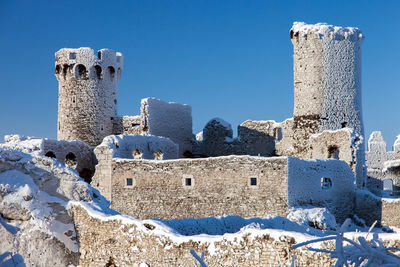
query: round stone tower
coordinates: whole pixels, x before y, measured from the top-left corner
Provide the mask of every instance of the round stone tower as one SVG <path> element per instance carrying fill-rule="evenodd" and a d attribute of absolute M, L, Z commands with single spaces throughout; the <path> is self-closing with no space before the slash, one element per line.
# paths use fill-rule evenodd
<path fill-rule="evenodd" d="M 294 96 L 293 133 L 295 141 L 293 148 L 297 155 L 304 155 L 309 158 L 313 148 L 310 144 L 311 135 L 327 130 L 338 130 L 342 128 L 352 128 L 351 141 L 351 154 L 352 160 L 349 165 L 355 173 L 357 187 L 363 187 L 365 183 L 365 151 L 364 134 L 361 102 L 361 47 L 364 37 L 358 28 L 340 27 L 333 26 L 322 23 L 311 25 L 300 22 L 295 22 L 290 32 L 290 36 L 294 47 Z M 340 149 L 336 147 L 335 152 L 338 156 Z"/>
<path fill-rule="evenodd" d="M 323 23 L 311 25 L 300 22 L 295 22 L 290 32 L 290 36 L 294 47 L 294 123 L 310 128 L 314 134 L 325 130 L 335 130 L 347 127 L 353 128 L 359 135 L 363 136 L 363 129 L 361 103 L 361 48 L 363 37 L 361 31 L 357 28 L 331 26 Z"/>
<path fill-rule="evenodd" d="M 69 140 L 81 140 L 92 146 L 100 144 L 104 137 L 113 133 L 113 118 L 117 113 L 117 88 L 118 82 L 121 76 L 123 65 L 123 57 L 121 53 L 106 49 L 102 49 L 95 55 L 93 49 L 84 47 L 85 48 L 72 49 L 64 48 L 55 53 L 55 74 L 59 82 L 58 117 L 58 128 L 57 135 L 58 139 Z"/>

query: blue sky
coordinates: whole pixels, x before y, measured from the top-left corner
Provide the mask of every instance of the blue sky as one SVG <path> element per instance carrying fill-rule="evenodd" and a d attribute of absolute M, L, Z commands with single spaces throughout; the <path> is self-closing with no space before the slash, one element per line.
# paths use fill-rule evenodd
<path fill-rule="evenodd" d="M 292 46 L 288 35 L 293 21 L 304 21 L 308 23 L 326 22 L 334 25 L 359 27 L 366 37 L 363 46 L 363 115 L 367 138 L 372 130 L 381 130 L 390 148 L 397 134 L 400 134 L 400 70 L 399 27 L 400 1 L 165 1 L 23 1 L 0 0 L 0 49 L 1 53 L 0 76 L 0 136 L 13 133 L 42 137 L 56 138 L 58 84 L 54 74 L 54 53 L 61 48 L 89 46 L 95 49 L 110 48 L 124 53 L 124 70 L 119 85 L 118 114 L 123 115 L 135 115 L 139 113 L 140 98 L 155 97 L 163 100 L 189 104 L 192 108 L 194 133 L 199 132 L 209 119 L 219 116 L 231 123 L 234 128 L 247 119 L 281 121 L 292 116 L 293 108 L 293 77 Z"/>

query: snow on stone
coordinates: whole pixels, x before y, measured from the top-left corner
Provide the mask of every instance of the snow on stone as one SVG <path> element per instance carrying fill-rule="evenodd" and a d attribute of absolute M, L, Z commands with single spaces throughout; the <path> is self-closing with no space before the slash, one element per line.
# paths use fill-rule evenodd
<path fill-rule="evenodd" d="M 295 221 L 301 224 L 315 227 L 319 229 L 326 230 L 336 230 L 337 226 L 335 218 L 326 208 L 315 207 L 311 206 L 302 206 L 290 208 L 289 213 L 287 217 L 290 220 Z"/>
<path fill-rule="evenodd" d="M 31 232 L 37 230 L 54 237 L 63 243 L 67 249 L 73 252 L 78 252 L 79 245 L 74 237 L 76 237 L 76 233 L 72 220 L 66 212 L 65 206 L 68 204 L 69 199 L 80 201 L 87 201 L 91 202 L 95 201 L 107 211 L 108 203 L 96 190 L 92 188 L 79 177 L 76 172 L 64 165 L 52 159 L 37 154 L 37 148 L 40 147 L 41 139 L 15 137 L 8 139 L 8 143 L 4 145 L 0 145 L 0 210 L 3 217 L 13 221 L 21 221 L 17 226 L 18 231 L 13 234 L 18 234 L 27 231 Z M 3 222 L 6 229 L 12 227 L 6 223 Z M 30 154 L 25 153 L 20 150 L 30 151 Z M 94 196 L 94 192 L 99 196 L 96 200 Z M 8 147 L 14 147 L 19 149 L 17 150 Z M 16 144 L 21 140 L 22 144 Z"/>
<path fill-rule="evenodd" d="M 299 33 L 303 35 L 303 36 L 312 33 L 318 34 L 319 38 L 328 37 L 332 38 L 339 36 L 346 37 L 350 35 L 355 35 L 359 38 L 363 38 L 361 30 L 355 27 L 344 27 L 329 25 L 327 23 L 307 24 L 303 22 L 294 22 L 291 30 L 294 34 Z"/>
<path fill-rule="evenodd" d="M 382 171 L 385 172 L 392 169 L 399 168 L 400 166 L 400 159 L 396 159 L 394 160 L 389 160 L 384 162 Z"/>
<path fill-rule="evenodd" d="M 131 159 L 133 158 L 132 151 L 137 150 L 142 154 L 140 158 L 147 159 L 154 159 L 154 153 L 159 151 L 159 152 L 163 153 L 163 159 L 174 159 L 178 158 L 179 146 L 169 139 L 170 138 L 148 135 L 112 135 L 104 138 L 102 143 L 97 147 L 102 147 L 107 146 L 112 152 L 113 158 L 120 158 Z"/>

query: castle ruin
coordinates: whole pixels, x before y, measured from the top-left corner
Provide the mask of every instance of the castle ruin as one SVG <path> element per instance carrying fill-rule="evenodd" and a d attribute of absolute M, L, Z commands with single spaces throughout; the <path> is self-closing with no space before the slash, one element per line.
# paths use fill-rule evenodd
<path fill-rule="evenodd" d="M 294 107 L 293 116 L 280 123 L 272 120 L 258 121 L 247 120 L 238 126 L 238 136 L 234 138 L 231 124 L 219 118 L 210 119 L 201 133 L 194 135 L 192 129 L 191 106 L 174 103 L 169 103 L 153 98 L 142 99 L 139 115 L 123 116 L 117 115 L 117 85 L 122 73 L 123 57 L 121 53 L 106 49 L 99 50 L 96 56 L 91 48 L 62 49 L 56 53 L 55 68 L 59 86 L 58 140 L 82 140 L 92 147 L 95 160 L 84 169 L 95 170 L 91 184 L 110 200 L 114 209 L 138 218 L 181 218 L 215 216 L 227 214 L 239 214 L 244 217 L 259 216 L 274 213 L 286 216 L 288 207 L 308 204 L 327 207 L 340 221 L 356 209 L 356 190 L 370 187 L 371 182 L 367 182 L 367 173 L 361 98 L 361 47 L 364 37 L 358 28 L 338 27 L 320 23 L 313 25 L 295 22 L 290 31 L 290 37 L 294 50 Z M 379 149 L 367 152 L 367 159 L 371 159 L 372 155 L 384 155 Z M 338 209 L 348 210 L 340 216 Z M 373 167 L 372 163 L 368 168 L 368 175 Z"/>

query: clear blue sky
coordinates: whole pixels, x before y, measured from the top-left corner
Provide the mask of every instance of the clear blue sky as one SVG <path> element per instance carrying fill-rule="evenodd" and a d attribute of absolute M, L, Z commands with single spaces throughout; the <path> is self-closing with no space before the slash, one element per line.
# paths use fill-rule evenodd
<path fill-rule="evenodd" d="M 389 148 L 400 131 L 400 51 L 399 47 L 400 41 L 400 1 L 188 1 L 87 1 L 23 1 L 0 0 L 0 51 L 1 55 L 0 74 L 0 136 L 12 133 L 42 137 L 56 137 L 58 84 L 54 74 L 54 53 L 61 48 L 89 46 L 95 49 L 110 48 L 123 53 L 125 58 L 124 70 L 119 85 L 119 104 L 118 111 L 120 115 L 135 115 L 139 113 L 140 98 L 155 97 L 163 100 L 189 104 L 192 108 L 194 134 L 200 131 L 207 121 L 214 117 L 220 117 L 230 122 L 234 128 L 246 119 L 281 121 L 292 116 L 293 108 L 293 77 L 292 46 L 288 35 L 293 21 L 304 21 L 308 23 L 326 22 L 334 25 L 359 27 L 366 37 L 363 46 L 363 114 L 367 138 L 372 130 L 382 130 Z"/>

